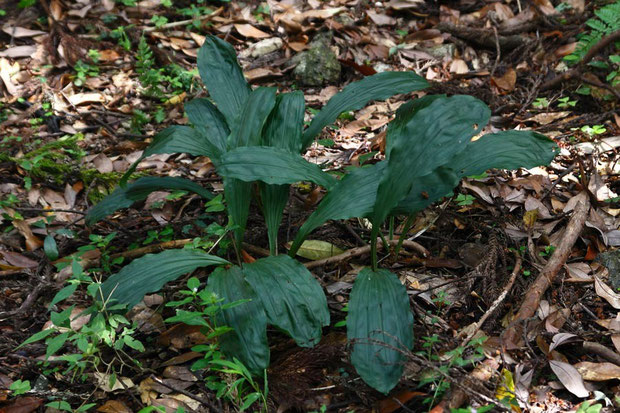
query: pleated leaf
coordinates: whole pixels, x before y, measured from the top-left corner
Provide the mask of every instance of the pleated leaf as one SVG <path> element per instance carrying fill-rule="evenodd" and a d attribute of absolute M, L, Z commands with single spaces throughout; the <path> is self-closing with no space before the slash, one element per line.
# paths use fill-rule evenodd
<path fill-rule="evenodd" d="M 91 225 L 102 219 L 108 215 L 120 209 L 129 207 L 135 202 L 146 199 L 149 194 L 155 191 L 162 190 L 181 190 L 193 192 L 201 196 L 206 199 L 212 199 L 214 195 L 198 184 L 187 179 L 172 177 L 142 177 L 124 187 L 118 187 L 110 194 L 89 210 L 85 218 L 87 225 Z"/>
<path fill-rule="evenodd" d="M 543 135 L 532 131 L 518 131 L 513 130 L 488 134 L 475 141 L 469 143 L 465 151 L 456 156 L 450 164 L 451 168 L 458 172 L 462 176 L 468 176 L 480 174 L 489 169 L 494 168 L 503 169 L 530 168 L 542 165 L 548 165 L 557 153 L 557 146 L 554 141 Z"/>
<path fill-rule="evenodd" d="M 361 109 L 371 100 L 384 100 L 396 94 L 407 93 L 428 87 L 428 81 L 412 72 L 382 72 L 349 84 L 343 90 L 332 97 L 321 111 L 314 118 L 303 136 L 303 147 L 306 148 L 324 127 L 334 122 L 342 112 Z"/>
<path fill-rule="evenodd" d="M 301 91 L 278 95 L 276 99 L 276 104 L 265 126 L 262 138 L 262 145 L 288 150 L 292 153 L 297 154 L 302 150 L 302 133 L 305 105 L 304 97 Z M 283 215 L 283 211 L 288 201 L 289 195 L 289 185 L 272 185 L 260 183 L 259 187 L 261 196 L 264 216 L 267 228 L 269 243 L 269 248 L 272 255 L 277 255 L 277 239 L 278 231 Z"/>
<path fill-rule="evenodd" d="M 110 276 L 101 286 L 104 301 L 115 300 L 121 304 L 127 304 L 130 309 L 139 302 L 146 294 L 159 291 L 165 283 L 172 281 L 183 275 L 191 272 L 200 267 L 229 264 L 229 262 L 219 257 L 211 255 L 201 251 L 186 249 L 169 250 L 156 254 L 149 254 L 134 260 L 117 273 Z"/>
<path fill-rule="evenodd" d="M 299 230 L 288 254 L 294 256 L 298 251 L 306 237 L 315 229 L 329 220 L 346 219 L 357 217 L 365 217 L 371 215 L 376 199 L 377 189 L 382 175 L 387 164 L 383 161 L 373 165 L 355 169 L 335 184 L 332 189 L 323 199 L 317 208 L 304 223 Z"/>
<path fill-rule="evenodd" d="M 223 115 L 208 99 L 202 98 L 198 98 L 186 103 L 184 107 L 190 121 L 205 139 L 207 139 L 213 148 L 214 155 L 218 156 L 222 153 L 226 151 L 227 138 L 230 133 L 230 130 Z"/>
<path fill-rule="evenodd" d="M 218 314 L 216 318 L 218 326 L 227 326 L 233 329 L 219 337 L 220 346 L 226 355 L 238 358 L 253 374 L 259 374 L 269 366 L 270 352 L 266 334 L 267 318 L 261 302 L 252 288 L 245 280 L 239 267 L 235 266 L 228 269 L 218 268 L 208 277 L 208 287 L 223 300 L 220 305 L 225 305 L 245 300 L 249 300 L 228 308 L 223 308 Z"/>
<path fill-rule="evenodd" d="M 146 148 L 141 156 L 131 166 L 123 176 L 120 183 L 123 187 L 128 179 L 140 162 L 145 158 L 152 155 L 157 154 L 187 153 L 196 156 L 201 156 L 216 157 L 217 152 L 217 148 L 212 145 L 207 137 L 202 135 L 199 131 L 188 126 L 173 125 L 156 134 L 151 144 Z"/>
<path fill-rule="evenodd" d="M 440 166 L 445 165 L 458 153 L 465 149 L 471 138 L 485 126 L 490 116 L 490 110 L 483 102 L 470 96 L 459 95 L 451 97 L 424 97 L 407 103 L 401 106 L 388 129 L 386 155 L 388 164 L 377 191 L 377 201 L 374 207 L 372 217 L 373 225 L 380 225 L 401 200 L 408 195 L 414 182 L 413 177 L 427 175 Z"/>
<path fill-rule="evenodd" d="M 302 264 L 286 255 L 266 257 L 244 266 L 243 271 L 247 281 L 255 290 L 265 309 L 267 316 L 268 323 L 278 327 L 285 331 L 302 347 L 312 347 L 320 341 L 323 326 L 329 326 L 330 317 L 324 292 L 318 282 Z"/>
<path fill-rule="evenodd" d="M 445 166 L 438 168 L 431 174 L 415 179 L 410 192 L 405 199 L 401 200 L 391 214 L 409 214 L 422 210 L 438 199 L 450 193 L 458 184 L 463 177 L 480 174 L 491 168 L 505 169 L 530 168 L 542 165 L 548 165 L 555 156 L 557 147 L 553 141 L 543 135 L 529 131 L 506 131 L 497 133 L 485 135 L 479 139 L 468 144 L 464 151 L 458 154 Z"/>
<path fill-rule="evenodd" d="M 347 338 L 353 342 L 351 361 L 361 378 L 370 386 L 383 393 L 387 393 L 398 383 L 403 371 L 405 356 L 393 348 L 404 350 L 411 350 L 413 343 L 413 318 L 406 289 L 400 282 L 395 274 L 383 269 L 373 270 L 365 267 L 358 275 L 351 292 L 348 308 L 347 327 Z"/>
<path fill-rule="evenodd" d="M 247 100 L 236 123 L 231 128 L 231 132 L 227 144 L 228 150 L 246 146 L 254 146 L 260 144 L 263 127 L 275 103 L 275 88 L 266 88 L 262 87 L 253 91 Z M 251 183 L 242 181 L 232 178 L 225 178 L 224 183 L 225 194 L 228 205 L 228 211 L 230 218 L 237 226 L 235 233 L 236 242 L 240 245 L 244 235 L 252 194 Z M 219 162 L 216 166 L 220 173 Z"/>
<path fill-rule="evenodd" d="M 259 146 L 242 147 L 228 151 L 223 155 L 217 168 L 219 174 L 225 177 L 238 179 L 247 182 L 260 181 L 270 184 L 288 184 L 303 181 L 310 181 L 329 189 L 337 182 L 335 178 L 321 170 L 318 166 L 307 161 L 300 155 L 291 153 L 286 150 L 278 148 Z"/>
<path fill-rule="evenodd" d="M 231 133 L 228 139 L 228 148 L 232 149 L 245 146 L 255 146 L 260 145 L 262 132 L 265 123 L 275 104 L 276 88 L 259 87 L 250 94 L 245 104 L 240 112 L 236 123 L 230 127 Z"/>
<path fill-rule="evenodd" d="M 231 130 L 251 91 L 251 90 L 238 63 L 234 48 L 226 42 L 214 36 L 208 35 L 198 53 L 197 64 L 200 75 L 211 97 L 215 102 L 219 110 L 224 116 Z"/>

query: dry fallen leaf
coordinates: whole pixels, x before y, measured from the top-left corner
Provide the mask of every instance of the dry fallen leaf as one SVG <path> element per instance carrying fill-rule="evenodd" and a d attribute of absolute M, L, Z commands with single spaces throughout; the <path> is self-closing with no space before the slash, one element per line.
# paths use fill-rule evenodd
<path fill-rule="evenodd" d="M 608 286 L 598 277 L 594 275 L 595 283 L 595 290 L 598 295 L 603 298 L 611 305 L 616 309 L 620 309 L 620 294 L 615 293 L 612 288 Z"/>
<path fill-rule="evenodd" d="M 574 365 L 584 380 L 593 381 L 605 381 L 609 380 L 620 379 L 620 367 L 612 363 L 608 362 L 597 363 L 593 362 L 581 362 Z"/>
<path fill-rule="evenodd" d="M 569 391 L 579 398 L 584 398 L 589 396 L 589 392 L 585 387 L 581 376 L 576 368 L 569 364 L 564 362 L 554 360 L 550 360 L 549 365 L 560 381 L 566 388 Z"/>
<path fill-rule="evenodd" d="M 264 39 L 272 36 L 256 28 L 249 24 L 235 24 L 234 26 L 239 33 L 245 37 L 253 38 L 258 39 Z"/>
<path fill-rule="evenodd" d="M 491 79 L 492 84 L 496 86 L 503 93 L 507 93 L 513 91 L 515 87 L 517 76 L 516 71 L 512 68 L 508 68 L 504 74 L 500 76 L 493 76 Z"/>

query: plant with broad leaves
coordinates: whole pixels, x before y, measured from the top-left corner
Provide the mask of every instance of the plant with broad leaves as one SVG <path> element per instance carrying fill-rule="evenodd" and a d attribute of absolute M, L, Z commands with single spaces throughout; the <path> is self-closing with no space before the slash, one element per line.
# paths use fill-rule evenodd
<path fill-rule="evenodd" d="M 347 322 L 348 336 L 353 343 L 352 362 L 364 381 L 384 393 L 395 386 L 402 372 L 403 350 L 411 349 L 413 342 L 413 319 L 406 290 L 394 273 L 377 268 L 377 237 L 386 218 L 405 214 L 409 226 L 415 213 L 452 191 L 462 177 L 481 173 L 490 168 L 530 167 L 548 163 L 553 156 L 553 142 L 537 133 L 511 131 L 487 135 L 472 141 L 488 122 L 491 112 L 481 101 L 469 96 L 428 96 L 403 104 L 388 129 L 386 160 L 356 169 L 339 181 L 299 156 L 325 127 L 335 121 L 342 112 L 360 109 L 368 102 L 425 88 L 427 82 L 410 72 L 387 72 L 367 77 L 346 87 L 332 98 L 303 132 L 304 98 L 300 92 L 277 94 L 275 89 L 262 87 L 252 90 L 245 80 L 232 47 L 216 37 L 208 36 L 198 54 L 198 69 L 212 99 L 195 99 L 184 106 L 192 126 L 173 126 L 158 134 L 142 158 L 155 154 L 181 152 L 209 157 L 223 178 L 229 223 L 235 226 L 236 243 L 239 248 L 245 231 L 254 182 L 258 182 L 258 199 L 266 221 L 271 256 L 243 266 L 218 267 L 208 278 L 208 287 L 222 299 L 222 304 L 243 301 L 240 305 L 219 311 L 217 324 L 230 326 L 233 330 L 219 337 L 223 353 L 238 359 L 253 373 L 262 372 L 269 364 L 266 325 L 271 324 L 288 333 L 301 346 L 311 347 L 320 340 L 322 327 L 330 323 L 324 292 L 310 272 L 293 258 L 310 232 L 328 220 L 367 217 L 372 223 L 371 243 L 373 266 L 360 271 L 351 294 Z M 145 293 L 159 289 L 163 284 L 204 265 L 225 264 L 223 260 L 195 250 L 178 250 L 140 257 L 103 283 L 104 297 L 130 305 L 136 304 Z M 325 188 L 328 193 L 317 209 L 301 227 L 288 256 L 277 255 L 277 233 L 288 197 L 289 185 L 299 181 L 310 181 Z M 197 184 L 180 178 L 143 178 L 125 185 L 138 160 L 128 172 L 120 187 L 89 212 L 86 220 L 91 223 L 160 189 L 186 190 L 211 199 L 212 195 Z"/>

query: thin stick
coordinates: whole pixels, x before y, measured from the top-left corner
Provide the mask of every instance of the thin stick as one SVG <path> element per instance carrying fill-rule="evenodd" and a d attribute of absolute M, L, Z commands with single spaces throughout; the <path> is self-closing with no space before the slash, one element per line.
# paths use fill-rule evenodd
<path fill-rule="evenodd" d="M 505 333 L 504 340 L 510 348 L 516 345 L 522 335 L 522 331 L 520 331 L 520 324 L 534 315 L 546 290 L 550 287 L 560 270 L 566 261 L 585 224 L 590 208 L 590 202 L 589 197 L 585 197 L 584 201 L 579 203 L 576 207 L 573 215 L 566 228 L 563 238 L 553 254 L 534 282 L 529 288 L 524 298 L 520 308 L 513 321 Z"/>
<path fill-rule="evenodd" d="M 353 257 L 360 256 L 371 252 L 371 246 L 366 245 L 366 246 L 354 248 L 346 251 L 344 253 L 331 257 L 306 263 L 304 265 L 309 269 L 327 265 L 335 264 Z M 425 257 L 431 254 L 421 245 L 414 241 L 405 240 L 402 244 L 404 247 L 415 251 L 419 254 Z M 398 244 L 399 240 L 388 241 L 389 245 L 393 246 Z M 383 244 L 381 240 L 377 240 L 378 243 Z"/>
<path fill-rule="evenodd" d="M 191 19 L 179 21 L 168 23 L 158 27 L 148 27 L 144 28 L 144 32 L 155 32 L 187 25 L 190 24 L 196 20 L 203 22 L 207 21 L 218 15 L 222 12 L 224 8 L 220 7 L 212 13 L 207 15 L 202 16 L 197 19 Z"/>
<path fill-rule="evenodd" d="M 478 322 L 474 323 L 471 327 L 466 329 L 469 331 L 460 345 L 464 347 L 474 336 L 480 329 L 484 323 L 494 312 L 507 296 L 511 290 L 521 269 L 522 261 L 522 257 L 517 256 L 513 271 L 509 280 L 499 297 L 495 300 Z M 463 334 L 467 331 L 463 330 Z"/>

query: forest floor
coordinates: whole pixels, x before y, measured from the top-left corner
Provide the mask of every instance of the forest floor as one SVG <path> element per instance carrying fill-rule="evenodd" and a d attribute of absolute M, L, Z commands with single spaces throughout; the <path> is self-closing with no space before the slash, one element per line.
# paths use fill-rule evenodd
<path fill-rule="evenodd" d="M 92 304 L 82 286 L 61 301 L 53 299 L 75 279 L 75 268 L 63 267 L 63 259 L 79 251 L 82 259 L 103 262 L 87 274 L 98 279 L 118 271 L 138 247 L 142 254 L 172 247 L 174 240 L 214 239 L 226 225 L 226 213 L 205 209 L 205 201 L 182 192 L 159 192 L 88 227 L 83 214 L 112 190 L 157 132 L 172 124 L 187 124 L 182 103 L 206 95 L 196 69 L 197 50 L 209 33 L 233 44 L 250 85 L 304 91 L 307 121 L 346 84 L 384 70 L 413 71 L 432 83 L 429 89 L 372 103 L 364 109 L 346 114 L 321 134 L 304 156 L 330 172 L 376 162 L 384 157 L 386 126 L 402 102 L 431 93 L 473 95 L 487 104 L 493 113 L 485 133 L 513 129 L 535 130 L 553 139 L 561 149 L 551 165 L 512 171 L 495 170 L 463 180 L 453 195 L 419 213 L 411 231 L 401 236 L 401 219 L 394 221 L 393 234 L 419 243 L 429 254 L 407 247 L 399 258 L 382 261 L 408 289 L 415 321 L 414 342 L 400 384 L 386 396 L 366 386 L 350 363 L 344 324 L 349 293 L 356 275 L 369 261 L 368 253 L 339 256 L 327 262 L 301 258 L 325 288 L 332 321 L 319 346 L 301 349 L 277 329 L 269 329 L 272 361 L 265 378 L 255 379 L 258 393 L 267 394 L 266 405 L 257 400 L 248 410 L 362 412 L 482 411 L 593 412 L 620 410 L 620 205 L 620 127 L 618 73 L 618 27 L 607 26 L 602 39 L 580 53 L 577 38 L 593 29 L 586 23 L 605 2 L 530 0 L 425 2 L 418 0 L 371 2 L 359 0 L 238 2 L 147 0 L 0 1 L 0 412 L 65 411 L 138 412 L 162 405 L 166 411 L 240 411 L 251 387 L 248 377 L 236 390 L 232 387 L 239 374 L 189 369 L 202 354 L 191 349 L 209 342 L 198 327 L 165 321 L 175 310 L 165 304 L 179 297 L 190 276 L 168 283 L 160 293 L 148 296 L 126 316 L 136 328 L 130 334 L 137 342 L 118 359 L 102 337 L 97 348 L 80 349 L 61 341 L 57 354 L 45 360 L 53 339 L 17 346 L 52 325 L 55 314 L 67 311 L 76 316 Z M 137 174 L 188 177 L 218 194 L 223 187 L 209 158 L 184 155 L 153 155 L 139 163 Z M 315 259 L 367 245 L 370 232 L 367 220 L 326 223 L 313 233 Z M 320 188 L 295 184 L 281 229 L 281 252 L 324 195 Z M 311 78 L 297 69 L 294 56 L 312 47 L 312 41 L 326 33 L 323 54 L 334 53 L 339 63 Z M 258 258 L 264 255 L 268 239 L 257 207 L 252 209 L 243 254 Z M 73 318 L 70 331 L 80 331 L 90 316 Z M 83 364 L 68 356 L 91 351 Z M 209 273 L 201 269 L 193 274 L 204 282 Z"/>

